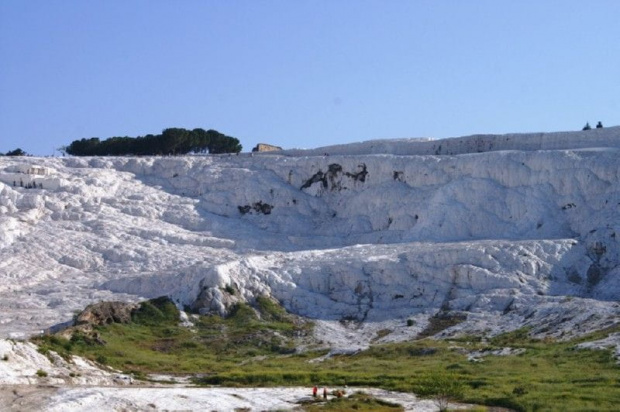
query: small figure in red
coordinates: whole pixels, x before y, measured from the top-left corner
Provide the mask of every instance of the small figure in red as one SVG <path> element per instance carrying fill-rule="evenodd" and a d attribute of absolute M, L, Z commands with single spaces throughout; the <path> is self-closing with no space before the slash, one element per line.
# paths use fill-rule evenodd
<path fill-rule="evenodd" d="M 316 385 L 315 385 L 312 390 L 313 396 L 313 397 L 317 397 L 317 395 L 318 389 Z"/>

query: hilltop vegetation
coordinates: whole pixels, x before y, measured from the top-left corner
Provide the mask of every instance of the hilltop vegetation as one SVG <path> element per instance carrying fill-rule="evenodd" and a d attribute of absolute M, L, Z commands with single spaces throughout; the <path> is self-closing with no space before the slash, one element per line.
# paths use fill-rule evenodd
<path fill-rule="evenodd" d="M 131 155 L 175 155 L 191 153 L 207 152 L 212 154 L 231 153 L 238 153 L 243 149 L 238 139 L 223 134 L 211 129 L 206 131 L 200 128 L 189 130 L 181 128 L 168 128 L 158 135 L 148 135 L 136 138 L 128 137 L 111 137 L 102 141 L 96 137 L 74 141 L 64 149 L 67 154 L 78 156 L 108 156 Z"/>
<path fill-rule="evenodd" d="M 21 156 L 25 156 L 28 154 L 20 148 L 18 148 L 13 150 L 12 150 L 5 153 L 0 153 L 0 156 L 7 156 L 12 157 Z"/>

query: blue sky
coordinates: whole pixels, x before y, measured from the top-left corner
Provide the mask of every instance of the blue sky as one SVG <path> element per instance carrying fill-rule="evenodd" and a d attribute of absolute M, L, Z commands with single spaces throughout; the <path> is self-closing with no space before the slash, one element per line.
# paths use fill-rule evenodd
<path fill-rule="evenodd" d="M 84 137 L 135 136 L 161 132 L 165 127 L 211 128 L 240 139 L 245 152 L 261 141 L 287 147 L 311 147 L 381 138 L 426 137 L 453 137 L 467 134 L 578 130 L 588 121 L 593 125 L 600 120 L 607 126 L 620 125 L 620 1 L 464 0 L 441 1 L 283 0 L 160 1 L 88 0 L 1 0 L 0 5 L 0 153 L 19 147 L 35 155 L 52 155 L 54 149 Z"/>

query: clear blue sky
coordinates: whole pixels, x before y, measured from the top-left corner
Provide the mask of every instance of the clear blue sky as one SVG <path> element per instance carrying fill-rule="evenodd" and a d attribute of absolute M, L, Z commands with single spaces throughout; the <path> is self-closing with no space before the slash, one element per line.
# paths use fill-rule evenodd
<path fill-rule="evenodd" d="M 245 152 L 261 141 L 287 147 L 311 147 L 381 138 L 462 136 L 466 134 L 572 130 L 600 120 L 607 126 L 620 124 L 620 1 L 544 0 L 363 1 L 359 0 L 201 0 L 197 1 L 117 0 L 43 0 L 0 0 L 0 153 L 19 147 L 36 155 L 50 155 L 54 149 L 84 137 L 134 136 L 160 133 L 165 127 L 211 128 L 240 139 Z"/>

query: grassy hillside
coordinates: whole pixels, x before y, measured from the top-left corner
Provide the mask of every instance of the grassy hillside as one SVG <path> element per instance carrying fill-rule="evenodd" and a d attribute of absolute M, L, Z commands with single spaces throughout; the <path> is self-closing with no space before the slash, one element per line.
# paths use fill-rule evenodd
<path fill-rule="evenodd" d="M 463 337 L 458 339 L 437 341 L 429 338 L 404 343 L 377 345 L 355 355 L 333 356 L 321 361 L 315 361 L 327 352 L 311 348 L 299 354 L 294 348 L 302 341 L 310 342 L 312 324 L 289 314 L 271 300 L 259 297 L 254 308 L 241 303 L 226 320 L 218 316 L 197 316 L 193 328 L 179 326 L 177 310 L 169 300 L 157 300 L 143 303 L 130 324 L 112 324 L 95 328 L 93 333 L 75 332 L 70 340 L 55 336 L 45 336 L 36 340 L 43 352 L 53 350 L 64 356 L 77 354 L 142 377 L 149 373 L 195 374 L 196 384 L 240 386 L 318 385 L 331 387 L 350 386 L 371 386 L 410 392 L 430 397 L 441 395 L 472 403 L 501 406 L 523 411 L 550 410 L 616 410 L 620 400 L 620 368 L 609 351 L 575 350 L 576 341 L 562 342 L 531 340 L 525 329 L 502 335 L 486 341 L 478 337 Z M 469 362 L 466 355 L 474 351 L 488 351 L 504 347 L 523 348 L 524 352 L 517 355 L 480 357 L 480 362 Z M 605 336 L 606 331 L 579 340 L 585 340 Z"/>

